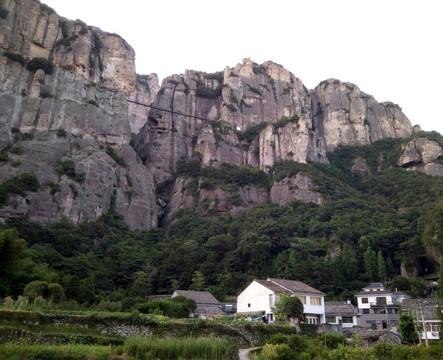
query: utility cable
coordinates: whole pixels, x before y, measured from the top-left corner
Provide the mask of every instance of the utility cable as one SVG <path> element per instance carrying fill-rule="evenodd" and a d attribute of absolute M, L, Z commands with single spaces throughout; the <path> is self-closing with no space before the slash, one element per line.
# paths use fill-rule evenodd
<path fill-rule="evenodd" d="M 216 121 L 210 119 L 199 116 L 188 114 L 186 114 L 172 110 L 166 109 L 151 105 L 145 104 L 130 100 L 126 100 L 129 102 L 138 105 L 148 107 L 152 109 L 153 109 L 174 114 L 197 119 L 207 121 Z"/>

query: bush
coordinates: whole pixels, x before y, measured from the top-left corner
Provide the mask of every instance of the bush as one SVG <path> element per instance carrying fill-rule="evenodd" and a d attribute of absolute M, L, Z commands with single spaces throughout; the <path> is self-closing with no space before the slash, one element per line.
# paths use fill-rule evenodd
<path fill-rule="evenodd" d="M 118 164 L 124 167 L 126 167 L 126 164 L 124 158 L 118 155 L 112 147 L 107 144 L 105 152 L 109 156 Z"/>
<path fill-rule="evenodd" d="M 278 334 L 272 334 L 269 341 L 267 343 L 274 345 L 283 344 L 288 344 L 288 336 L 285 335 L 281 333 L 276 333 Z"/>
<path fill-rule="evenodd" d="M 276 129 L 280 127 L 282 127 L 288 124 L 289 123 L 294 123 L 298 124 L 299 118 L 299 116 L 298 115 L 294 115 L 290 117 L 284 116 L 281 117 L 280 120 L 273 124 L 274 128 Z"/>
<path fill-rule="evenodd" d="M 28 71 L 35 72 L 40 69 L 44 70 L 45 74 L 51 74 L 53 70 L 54 66 L 53 65 L 50 61 L 45 58 L 41 57 L 36 57 L 38 58 L 34 58 L 28 62 L 27 67 Z"/>
<path fill-rule="evenodd" d="M 65 137 L 66 139 L 67 134 L 66 130 L 62 128 L 58 128 L 56 132 L 58 138 L 59 137 Z"/>
<path fill-rule="evenodd" d="M 6 19 L 9 13 L 9 11 L 4 7 L 0 5 L 0 18 Z"/>
<path fill-rule="evenodd" d="M 75 164 L 74 160 L 70 159 L 63 161 L 57 161 L 55 165 L 54 166 L 57 173 L 57 174 L 61 175 L 65 175 L 69 177 L 71 179 L 77 182 L 81 182 L 84 181 L 85 176 L 85 172 L 76 172 L 75 168 Z"/>
<path fill-rule="evenodd" d="M 26 60 L 25 59 L 21 54 L 12 52 L 10 51 L 5 51 L 4 54 L 6 57 L 12 61 L 18 62 L 19 63 L 23 66 L 26 64 Z"/>
<path fill-rule="evenodd" d="M 37 191 L 39 187 L 39 183 L 34 173 L 24 173 L 18 176 L 10 178 L 4 181 L 0 186 L 0 205 L 4 204 L 9 196 L 12 194 L 23 195 L 28 191 L 32 192 Z"/>

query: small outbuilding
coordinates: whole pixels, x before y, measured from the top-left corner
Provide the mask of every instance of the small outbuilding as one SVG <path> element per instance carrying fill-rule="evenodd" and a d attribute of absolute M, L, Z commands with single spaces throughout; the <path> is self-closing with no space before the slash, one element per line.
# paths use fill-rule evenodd
<path fill-rule="evenodd" d="M 204 291 L 180 290 L 175 290 L 171 297 L 182 296 L 195 301 L 197 307 L 195 313 L 190 316 L 204 319 L 224 315 L 223 304 L 218 301 L 210 292 Z"/>

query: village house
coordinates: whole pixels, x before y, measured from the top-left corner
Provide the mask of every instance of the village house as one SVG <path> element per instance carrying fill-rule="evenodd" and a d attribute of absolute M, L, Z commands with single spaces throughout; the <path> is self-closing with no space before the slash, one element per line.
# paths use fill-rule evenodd
<path fill-rule="evenodd" d="M 411 297 L 403 292 L 386 289 L 382 283 L 371 283 L 371 284 L 363 288 L 362 291 L 355 295 L 357 299 L 357 305 L 358 325 L 364 328 L 371 328 L 377 330 L 387 329 L 398 333 L 399 315 L 399 307 L 405 299 L 409 299 Z"/>
<path fill-rule="evenodd" d="M 281 294 L 287 294 L 298 297 L 303 304 L 305 322 L 309 324 L 321 324 L 325 322 L 325 310 L 324 293 L 300 281 L 281 279 L 269 278 L 266 280 L 255 280 L 245 288 L 241 294 L 237 298 L 237 313 L 252 314 L 262 314 L 268 323 L 275 321 L 273 308 L 279 301 Z"/>
<path fill-rule="evenodd" d="M 195 301 L 197 307 L 195 313 L 191 317 L 196 317 L 204 319 L 212 317 L 224 315 L 223 304 L 217 301 L 215 297 L 209 292 L 204 291 L 178 290 L 175 290 L 171 297 L 182 296 Z"/>
<path fill-rule="evenodd" d="M 441 321 L 437 313 L 439 312 L 443 312 L 443 299 L 431 298 L 425 299 L 407 299 L 403 302 L 401 307 L 403 313 L 408 313 L 412 316 L 416 330 L 419 335 L 421 341 L 438 341 L 440 338 L 439 334 L 441 325 Z"/>
<path fill-rule="evenodd" d="M 336 301 L 332 302 L 325 302 L 325 320 L 326 324 L 341 324 L 343 328 L 349 328 L 358 325 L 357 320 L 357 314 L 356 310 L 349 300 L 346 302 L 342 301 Z"/>

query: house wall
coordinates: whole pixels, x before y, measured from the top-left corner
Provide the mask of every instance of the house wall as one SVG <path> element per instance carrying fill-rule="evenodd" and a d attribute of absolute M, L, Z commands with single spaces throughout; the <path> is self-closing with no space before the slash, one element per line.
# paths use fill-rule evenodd
<path fill-rule="evenodd" d="M 357 318 L 357 316 L 352 316 L 353 323 L 343 323 L 342 321 L 342 317 L 341 315 L 328 315 L 328 317 L 331 316 L 331 317 L 334 316 L 335 320 L 333 322 L 329 322 L 326 324 L 342 324 L 342 327 L 345 328 L 351 328 L 358 325 Z"/>
<path fill-rule="evenodd" d="M 272 307 L 274 304 L 274 295 L 272 291 L 254 281 L 237 297 L 237 312 L 241 313 L 256 312 L 264 311 L 267 313 L 271 313 L 270 302 L 270 295 L 272 295 Z"/>
<path fill-rule="evenodd" d="M 254 281 L 237 297 L 237 312 L 242 313 L 248 313 L 264 311 L 267 314 L 273 313 L 271 308 L 279 299 L 278 295 L 274 295 L 273 291 Z M 324 296 L 312 295 L 314 297 L 321 297 L 321 305 L 311 305 L 311 295 L 304 293 L 296 293 L 295 296 L 306 296 L 306 304 L 303 304 L 304 308 L 304 314 L 318 315 L 320 319 L 319 323 L 325 323 L 325 313 Z"/>

